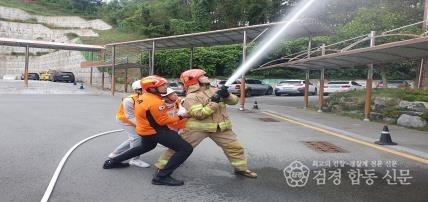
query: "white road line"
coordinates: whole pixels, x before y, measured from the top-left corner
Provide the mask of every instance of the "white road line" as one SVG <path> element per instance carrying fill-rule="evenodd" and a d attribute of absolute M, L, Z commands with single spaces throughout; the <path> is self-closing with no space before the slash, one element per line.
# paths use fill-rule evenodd
<path fill-rule="evenodd" d="M 67 152 L 61 160 L 51 179 L 51 180 L 41 200 L 41 202 L 47 202 L 49 199 L 56 183 L 59 176 L 64 165 L 68 158 L 75 149 L 87 141 L 97 137 L 109 134 L 123 131 L 123 129 L 119 129 L 121 130 L 117 130 L 109 131 L 97 134 L 87 138 L 81 141 L 76 144 L 69 150 Z"/>

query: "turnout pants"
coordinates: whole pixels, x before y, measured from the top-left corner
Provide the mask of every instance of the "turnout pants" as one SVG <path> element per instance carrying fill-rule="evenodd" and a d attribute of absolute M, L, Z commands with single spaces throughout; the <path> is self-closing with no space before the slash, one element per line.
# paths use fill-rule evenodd
<path fill-rule="evenodd" d="M 194 148 L 200 144 L 204 139 L 208 137 L 213 140 L 216 144 L 222 148 L 230 163 L 237 171 L 246 171 L 248 168 L 246 157 L 244 151 L 244 149 L 239 142 L 236 135 L 232 130 L 228 130 L 221 132 L 220 131 L 213 133 L 186 130 L 182 135 L 183 139 L 192 145 Z M 167 166 L 171 160 L 174 154 L 174 150 L 169 149 L 161 155 L 155 166 L 160 169 L 161 169 Z"/>
<path fill-rule="evenodd" d="M 152 150 L 156 147 L 158 143 L 176 152 L 170 157 L 170 161 L 161 169 L 159 171 L 157 175 L 160 177 L 168 176 L 177 168 L 192 154 L 193 148 L 190 144 L 182 139 L 175 131 L 169 130 L 161 130 L 157 134 L 148 136 L 142 136 L 142 144 L 127 151 L 111 159 L 114 162 L 121 162 L 143 154 Z"/>

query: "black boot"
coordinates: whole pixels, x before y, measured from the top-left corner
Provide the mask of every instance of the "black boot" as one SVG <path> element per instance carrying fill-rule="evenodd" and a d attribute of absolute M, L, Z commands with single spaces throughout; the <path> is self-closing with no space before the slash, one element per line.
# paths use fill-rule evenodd
<path fill-rule="evenodd" d="M 152 180 L 152 184 L 154 185 L 158 185 L 175 186 L 180 186 L 184 185 L 184 183 L 183 181 L 172 178 L 170 175 L 164 177 L 160 177 L 156 175 L 155 174 Z"/>
<path fill-rule="evenodd" d="M 129 167 L 129 163 L 115 162 L 114 162 L 110 159 L 109 159 L 105 161 L 103 167 L 105 169 L 120 168 Z"/>

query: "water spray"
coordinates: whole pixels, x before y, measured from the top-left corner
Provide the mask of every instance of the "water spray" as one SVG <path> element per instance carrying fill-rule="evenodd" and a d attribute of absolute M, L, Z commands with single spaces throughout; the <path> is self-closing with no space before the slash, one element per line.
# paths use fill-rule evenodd
<path fill-rule="evenodd" d="M 270 37 L 268 37 L 264 40 L 261 42 L 262 46 L 258 47 L 255 51 L 249 58 L 248 61 L 244 62 L 233 75 L 229 78 L 225 84 L 225 86 L 230 85 L 242 75 L 244 75 L 251 67 L 264 53 L 268 51 L 268 48 L 272 46 L 273 43 L 277 41 L 282 34 L 289 28 L 292 23 L 299 19 L 302 14 L 316 1 L 314 0 L 308 0 L 305 4 L 301 4 L 304 5 L 288 20 L 287 20 L 283 26 L 278 28 L 278 30 L 273 31 Z"/>

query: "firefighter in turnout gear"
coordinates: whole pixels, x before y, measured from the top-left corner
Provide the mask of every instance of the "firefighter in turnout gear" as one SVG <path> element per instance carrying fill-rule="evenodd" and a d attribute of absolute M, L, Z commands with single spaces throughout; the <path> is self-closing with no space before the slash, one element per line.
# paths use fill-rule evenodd
<path fill-rule="evenodd" d="M 243 148 L 239 142 L 236 135 L 232 130 L 232 125 L 226 110 L 226 105 L 236 105 L 239 100 L 237 96 L 229 93 L 226 88 L 219 89 L 211 87 L 209 78 L 205 76 L 205 71 L 198 69 L 192 69 L 182 73 L 179 79 L 183 82 L 187 95 L 183 103 L 184 107 L 187 111 L 189 118 L 186 123 L 186 127 L 182 135 L 183 139 L 190 143 L 194 147 L 200 144 L 207 137 L 211 138 L 216 144 L 222 148 L 230 163 L 234 168 L 236 174 L 251 178 L 256 178 L 258 174 L 248 169 L 247 160 Z M 161 170 L 167 164 L 174 151 L 169 149 L 161 156 L 155 166 Z"/>

